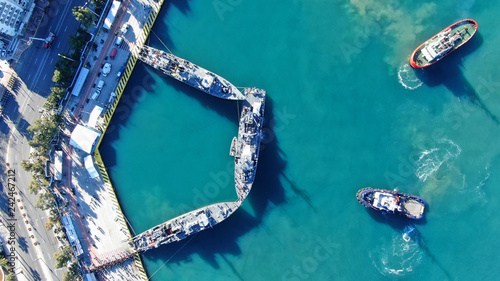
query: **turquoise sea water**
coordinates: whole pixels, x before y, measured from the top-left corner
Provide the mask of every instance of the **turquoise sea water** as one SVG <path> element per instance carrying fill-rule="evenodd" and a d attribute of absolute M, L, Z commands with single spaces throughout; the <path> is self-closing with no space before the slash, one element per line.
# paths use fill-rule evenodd
<path fill-rule="evenodd" d="M 380 0 L 282 1 L 176 0 L 165 4 L 150 37 L 150 45 L 163 49 L 162 41 L 175 54 L 221 75 L 237 86 L 254 86 L 267 90 L 266 131 L 255 184 L 243 207 L 220 225 L 178 243 L 164 246 L 143 255 L 148 274 L 155 280 L 496 280 L 500 272 L 497 260 L 500 243 L 499 199 L 500 137 L 500 87 L 497 21 L 500 3 L 480 1 L 394 1 Z M 231 139 L 237 132 L 238 105 L 213 98 L 170 79 L 139 62 L 134 72 L 102 146 L 101 151 L 127 218 L 138 233 L 185 212 L 210 203 L 235 200 L 232 159 L 228 154 Z M 463 18 L 473 18 L 479 22 L 479 33 L 462 48 L 431 69 L 416 73 L 407 65 L 408 56 L 416 46 L 450 24 Z M 396 189 L 424 197 L 429 204 L 425 220 L 416 222 L 372 212 L 355 201 L 356 190 L 368 186 Z"/>

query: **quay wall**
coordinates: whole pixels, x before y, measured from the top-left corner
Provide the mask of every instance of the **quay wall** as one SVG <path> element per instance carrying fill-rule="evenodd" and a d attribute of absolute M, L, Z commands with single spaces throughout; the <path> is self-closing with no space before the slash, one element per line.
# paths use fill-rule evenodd
<path fill-rule="evenodd" d="M 117 210 L 118 218 L 123 227 L 128 230 L 129 237 L 131 242 L 133 236 L 131 232 L 116 196 L 115 190 L 111 182 L 105 166 L 98 148 L 102 140 L 120 100 L 138 59 L 139 53 L 146 41 L 162 6 L 165 0 L 160 0 L 157 2 L 151 1 L 150 4 L 152 8 L 150 13 L 135 44 L 131 50 L 131 55 L 128 60 L 124 71 L 115 90 L 116 97 L 112 104 L 108 108 L 104 116 L 104 121 L 102 127 L 101 126 L 102 135 L 98 142 L 94 151 L 94 158 L 103 180 L 107 191 L 113 199 L 113 204 Z M 149 280 L 141 259 L 139 253 L 134 254 L 134 261 L 139 270 L 141 280 Z"/>

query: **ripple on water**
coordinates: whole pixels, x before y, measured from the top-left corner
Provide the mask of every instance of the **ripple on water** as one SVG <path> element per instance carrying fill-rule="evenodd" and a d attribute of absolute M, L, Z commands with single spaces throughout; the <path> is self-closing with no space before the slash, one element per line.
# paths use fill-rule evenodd
<path fill-rule="evenodd" d="M 459 156 L 461 152 L 461 148 L 456 144 L 452 141 L 448 139 L 443 139 L 436 144 L 436 147 L 421 152 L 419 158 L 416 162 L 416 170 L 415 175 L 423 182 L 425 182 L 429 176 L 438 171 L 442 164 L 451 159 L 455 158 Z"/>
<path fill-rule="evenodd" d="M 403 233 L 397 233 L 393 234 L 392 239 L 377 247 L 372 251 L 369 254 L 372 264 L 376 267 L 379 272 L 385 276 L 406 276 L 414 270 L 421 262 L 423 255 L 421 248 L 419 247 L 417 233 L 413 226 L 406 226 Z"/>
<path fill-rule="evenodd" d="M 412 90 L 419 88 L 423 83 L 417 76 L 414 69 L 407 63 L 403 63 L 405 64 L 401 65 L 398 71 L 398 79 L 400 84 L 407 89 Z"/>

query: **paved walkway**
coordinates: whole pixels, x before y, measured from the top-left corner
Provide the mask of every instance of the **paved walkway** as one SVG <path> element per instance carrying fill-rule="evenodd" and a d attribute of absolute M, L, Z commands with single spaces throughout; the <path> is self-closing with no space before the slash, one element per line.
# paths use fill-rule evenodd
<path fill-rule="evenodd" d="M 72 130 L 77 125 L 85 122 L 95 105 L 103 106 L 101 102 L 109 97 L 110 91 L 101 91 L 101 101 L 89 100 L 101 71 L 101 67 L 106 61 L 112 47 L 114 48 L 115 34 L 120 28 L 124 19 L 135 21 L 137 15 L 128 10 L 129 5 L 138 6 L 137 0 L 124 0 L 112 28 L 108 33 L 100 32 L 95 41 L 98 45 L 98 55 L 92 51 L 86 62 L 94 64 L 79 97 L 71 96 L 66 109 L 65 120 L 66 126 L 61 146 L 66 154 L 64 172 L 67 176 L 62 188 L 67 193 L 68 210 L 73 216 L 76 229 L 84 250 L 82 260 L 85 264 L 87 270 L 98 268 L 97 276 L 104 280 L 143 280 L 144 275 L 140 271 L 136 261 L 130 258 L 135 251 L 129 243 L 130 235 L 112 187 L 104 182 L 102 178 L 92 179 L 85 167 L 84 160 L 87 154 L 68 145 Z M 118 57 L 112 62 L 115 69 L 120 63 Z M 146 10 L 139 10 L 140 17 L 148 18 L 142 14 L 150 12 Z M 112 261 L 120 261 L 115 265 L 102 267 Z M 110 84 L 105 89 L 115 88 L 117 81 Z M 139 29 L 136 21 L 131 28 L 135 30 Z M 105 80 L 110 81 L 111 73 Z M 131 43 L 133 43 L 138 39 L 134 38 Z M 98 56 L 96 60 L 91 59 L 95 56 Z M 137 36 L 139 32 L 131 34 Z"/>

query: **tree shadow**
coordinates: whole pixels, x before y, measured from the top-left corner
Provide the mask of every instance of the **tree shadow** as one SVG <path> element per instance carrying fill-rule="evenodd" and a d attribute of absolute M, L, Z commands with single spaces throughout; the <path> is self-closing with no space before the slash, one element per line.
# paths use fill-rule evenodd
<path fill-rule="evenodd" d="M 27 128 L 30 126 L 30 123 L 23 117 L 22 116 L 17 125 L 17 131 L 24 137 L 28 140 L 32 140 L 32 136 L 31 132 L 29 132 Z"/>
<path fill-rule="evenodd" d="M 182 93 L 188 96 L 200 104 L 201 106 L 210 110 L 229 120 L 236 122 L 236 127 L 238 123 L 239 113 L 238 109 L 241 108 L 241 102 L 232 101 L 219 98 L 212 96 L 190 86 L 171 77 L 158 72 L 160 76 L 164 83 L 169 85 L 173 88 L 178 92 Z M 146 65 L 143 62 L 142 65 Z"/>
<path fill-rule="evenodd" d="M 10 133 L 10 129 L 6 121 L 6 118 L 4 116 L 0 116 L 0 134 L 5 135 L 5 137 L 9 135 Z"/>
<path fill-rule="evenodd" d="M 20 248 L 23 252 L 28 253 L 28 242 L 26 238 L 24 237 L 18 237 L 18 242 L 19 250 Z"/>
<path fill-rule="evenodd" d="M 466 99 L 468 100 L 483 110 L 495 123 L 500 124 L 498 119 L 486 106 L 474 88 L 463 74 L 461 68 L 463 63 L 463 59 L 469 54 L 478 49 L 482 45 L 483 39 L 479 33 L 477 33 L 471 40 L 455 51 L 435 64 L 423 69 L 415 69 L 414 71 L 420 80 L 430 87 L 435 87 L 440 85 L 444 85 L 449 90 L 459 99 Z"/>

